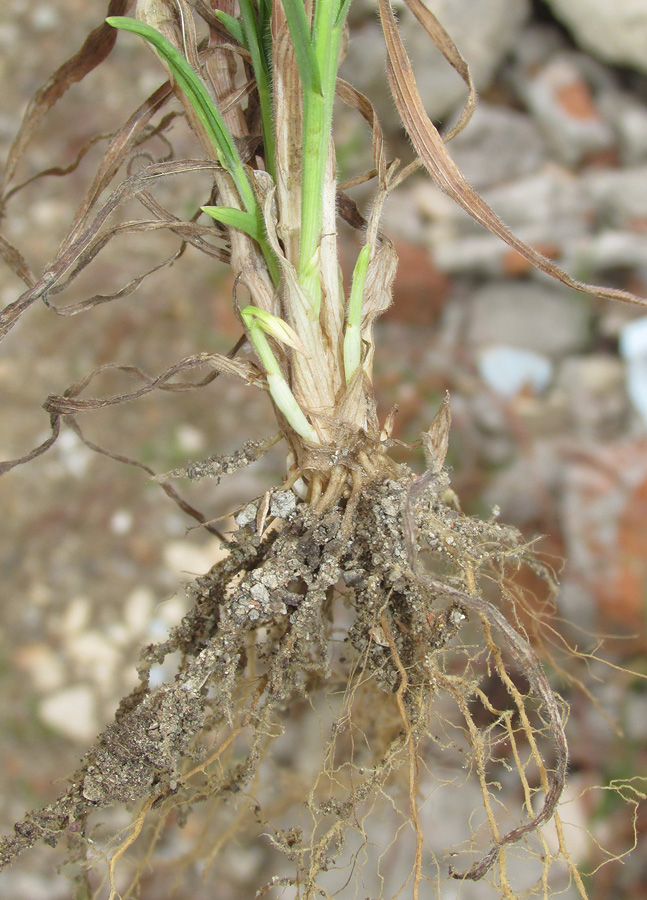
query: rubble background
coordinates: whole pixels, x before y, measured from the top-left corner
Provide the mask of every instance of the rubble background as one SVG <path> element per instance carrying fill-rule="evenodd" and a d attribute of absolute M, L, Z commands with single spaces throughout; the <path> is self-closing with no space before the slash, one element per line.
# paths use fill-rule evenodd
<path fill-rule="evenodd" d="M 595 634 L 605 635 L 602 656 L 645 674 L 647 587 L 647 317 L 644 311 L 577 296 L 529 269 L 524 260 L 473 222 L 425 178 L 410 180 L 387 202 L 384 225 L 402 257 L 394 303 L 378 328 L 376 380 L 382 415 L 398 403 L 397 437 L 412 441 L 429 424 L 445 390 L 451 390 L 454 425 L 449 457 L 453 484 L 468 511 L 485 515 L 498 505 L 502 520 L 520 526 L 561 570 L 558 615 L 573 623 L 564 633 L 584 651 L 599 647 Z M 137 647 L 164 636 L 187 608 L 182 583 L 207 570 L 221 554 L 218 540 L 191 524 L 141 472 L 92 454 L 68 431 L 52 452 L 0 480 L 0 564 L 2 572 L 0 821 L 4 831 L 29 807 L 45 804 L 95 733 L 111 719 L 118 699 L 134 684 Z M 647 293 L 647 8 L 640 0 L 536 0 L 429 0 L 473 69 L 481 101 L 469 128 L 450 144 L 455 160 L 507 224 L 579 278 Z M 2 460 L 25 453 L 48 433 L 41 402 L 103 362 L 133 363 L 155 373 L 190 353 L 227 350 L 238 336 L 228 272 L 190 250 L 178 264 L 147 281 L 135 295 L 74 318 L 60 318 L 44 308 L 31 310 L 3 345 L 0 367 Z M 81 422 L 90 437 L 164 472 L 189 460 L 233 451 L 246 439 L 268 437 L 274 430 L 269 405 L 261 393 L 221 379 L 193 394 L 150 395 L 134 404 L 91 414 Z M 587 788 L 646 771 L 647 695 L 642 682 L 592 662 L 595 697 L 624 733 L 621 738 L 581 696 L 568 697 L 572 705 L 570 807 L 574 817 L 619 854 L 632 844 L 630 810 Z M 103 13 L 77 0 L 7 0 L 0 11 L 1 142 L 3 157 L 19 125 L 27 99 L 76 48 Z M 109 61 L 71 91 L 44 124 L 20 176 L 70 162 L 93 133 L 110 131 L 159 83 L 155 59 L 134 42 L 121 41 Z M 101 153 L 97 147 L 69 177 L 40 179 L 13 199 L 2 231 L 26 253 L 34 270 L 47 264 Z M 352 5 L 353 42 L 343 74 L 372 98 L 398 155 L 410 154 L 387 95 L 374 3 L 358 0 Z M 177 483 L 183 494 L 211 518 L 226 516 L 279 481 L 286 465 L 279 447 L 260 462 L 222 482 Z M 457 117 L 464 87 L 400 8 L 404 36 L 428 111 L 441 123 Z M 43 848 L 0 878 L 1 892 L 18 900 L 56 900 L 70 895 L 64 877 L 51 878 L 52 852 Z M 638 815 L 639 847 L 623 864 L 608 864 L 590 883 L 591 897 L 645 898 L 645 804 Z M 175 245 L 143 234 L 139 243 L 116 246 L 91 267 L 99 284 L 118 285 Z M 362 162 L 367 132 L 340 112 L 340 168 L 345 174 Z M 3 269 L 0 296 L 3 304 L 16 298 L 20 284 Z M 583 835 L 577 850 L 584 865 L 600 863 L 594 844 Z M 119 390 L 126 383 L 111 375 L 94 386 L 95 393 Z M 186 209 L 201 202 L 203 185 L 187 185 Z M 179 123 L 172 134 L 179 153 L 192 154 Z M 89 281 L 81 278 L 67 302 L 87 296 Z M 473 797 L 467 790 L 463 815 L 470 815 Z"/>

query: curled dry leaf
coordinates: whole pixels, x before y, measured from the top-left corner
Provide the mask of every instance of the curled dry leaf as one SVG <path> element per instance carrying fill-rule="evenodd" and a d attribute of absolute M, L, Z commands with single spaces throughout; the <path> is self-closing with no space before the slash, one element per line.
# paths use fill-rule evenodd
<path fill-rule="evenodd" d="M 468 97 L 464 108 L 458 121 L 444 137 L 444 141 L 449 141 L 463 130 L 469 122 L 476 107 L 477 97 L 469 67 L 450 36 L 442 26 L 434 14 L 419 0 L 405 0 L 406 5 L 429 35 L 438 49 L 463 80 L 468 89 Z"/>
<path fill-rule="evenodd" d="M 374 163 L 380 186 L 384 188 L 386 177 L 386 158 L 384 144 L 383 132 L 373 106 L 368 98 L 343 79 L 337 78 L 336 91 L 338 98 L 349 107 L 358 111 L 370 126 L 372 130 L 372 148 Z"/>
<path fill-rule="evenodd" d="M 125 200 L 138 195 L 158 178 L 183 173 L 219 169 L 218 164 L 207 160 L 183 160 L 152 164 L 126 179 L 111 195 L 98 211 L 94 218 L 70 244 L 65 242 L 53 261 L 38 280 L 14 302 L 6 306 L 0 314 L 0 341 L 4 338 L 23 313 L 38 300 L 47 301 L 48 296 L 60 289 L 63 276 L 74 267 L 73 277 L 87 264 L 106 243 L 100 230 L 112 213 Z M 198 230 L 194 223 L 179 223 L 173 216 L 171 221 L 160 226 L 160 222 L 131 224 L 131 229 L 155 230 L 161 227 L 169 227 L 173 230 L 181 226 L 183 240 L 194 240 L 188 232 Z M 105 298 L 101 297 L 95 298 L 80 307 L 82 309 L 131 292 L 145 278 L 147 273 L 123 290 Z M 118 228 L 110 231 L 115 234 L 120 232 Z"/>
<path fill-rule="evenodd" d="M 183 392 L 209 385 L 219 374 L 226 374 L 242 378 L 245 382 L 262 388 L 266 387 L 263 375 L 250 360 L 234 358 L 245 342 L 244 334 L 226 356 L 204 353 L 185 358 L 156 377 L 150 375 L 137 366 L 109 363 L 98 367 L 68 388 L 62 396 L 51 395 L 42 407 L 50 414 L 51 436 L 23 457 L 0 463 L 0 475 L 45 453 L 59 437 L 61 418 L 68 424 L 77 414 L 131 401 L 157 389 L 170 392 Z M 144 382 L 144 386 L 136 391 L 119 394 L 104 398 L 78 399 L 80 395 L 96 377 L 107 371 L 118 371 Z M 172 378 L 179 373 L 200 366 L 207 366 L 213 369 L 198 382 L 171 382 Z"/>
<path fill-rule="evenodd" d="M 116 34 L 112 28 L 103 22 L 90 33 L 79 51 L 56 70 L 49 80 L 35 95 L 30 103 L 17 136 L 11 147 L 0 187 L 0 197 L 4 198 L 8 186 L 14 174 L 19 161 L 44 117 L 73 84 L 79 82 L 91 71 L 105 60 L 115 46 Z M 107 7 L 107 16 L 125 15 L 132 5 L 133 0 L 110 0 Z"/>
<path fill-rule="evenodd" d="M 448 450 L 451 422 L 450 395 L 446 392 L 442 403 L 428 431 L 421 434 L 427 468 L 437 474 L 442 470 Z"/>
<path fill-rule="evenodd" d="M 404 126 L 420 159 L 440 189 L 449 196 L 487 229 L 502 239 L 537 268 L 569 287 L 602 298 L 647 305 L 647 300 L 627 291 L 588 284 L 574 279 L 553 262 L 513 234 L 469 183 L 449 154 L 441 136 L 425 112 L 416 84 L 411 64 L 399 34 L 396 22 L 389 0 L 379 0 L 380 16 L 387 49 L 387 70 L 389 83 L 395 103 Z"/>

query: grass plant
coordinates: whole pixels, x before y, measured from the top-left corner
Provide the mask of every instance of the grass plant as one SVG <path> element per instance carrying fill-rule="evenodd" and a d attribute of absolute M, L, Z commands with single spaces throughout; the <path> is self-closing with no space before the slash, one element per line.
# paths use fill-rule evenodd
<path fill-rule="evenodd" d="M 534 264 L 569 286 L 608 298 L 643 303 L 627 292 L 581 284 L 513 235 L 465 180 L 446 149 L 446 141 L 468 123 L 475 99 L 469 71 L 453 42 L 420 0 L 405 0 L 431 39 L 465 80 L 469 101 L 453 132 L 441 137 L 424 111 L 389 0 L 379 0 L 391 91 L 418 158 L 409 167 L 389 158 L 371 102 L 338 76 L 350 0 L 194 0 L 110 0 L 107 18 L 69 65 L 52 76 L 57 96 L 42 90 L 28 113 L 7 165 L 4 195 L 39 121 L 76 78 L 107 58 L 118 31 L 151 45 L 169 78 L 114 136 L 58 255 L 39 278 L 30 276 L 18 249 L 4 244 L 3 255 L 27 288 L 0 316 L 1 338 L 37 300 L 49 301 L 118 233 L 105 222 L 124 199 L 138 199 L 152 216 L 146 228 L 164 228 L 231 265 L 236 287 L 233 302 L 244 335 L 228 355 L 205 353 L 186 358 L 155 377 L 124 366 L 142 384 L 136 391 L 107 398 L 81 397 L 99 370 L 46 402 L 53 434 L 24 457 L 1 465 L 4 472 L 47 451 L 67 424 L 84 440 L 77 418 L 82 412 L 176 386 L 178 373 L 207 369 L 200 386 L 225 373 L 265 390 L 274 407 L 280 436 L 263 443 L 249 442 L 234 457 L 210 457 L 198 474 L 219 476 L 254 461 L 279 438 L 286 443 L 289 477 L 260 498 L 242 498 L 237 532 L 227 537 L 228 556 L 191 586 L 192 609 L 166 641 L 143 650 L 139 684 L 84 758 L 55 805 L 28 814 L 0 844 L 0 866 L 41 840 L 66 839 L 80 897 L 163 897 L 158 882 L 150 895 L 141 886 L 168 821 L 185 821 L 209 806 L 195 851 L 178 869 L 200 864 L 206 870 L 237 841 L 267 841 L 290 865 L 253 888 L 262 896 L 355 896 L 357 872 L 379 893 L 382 865 L 402 849 L 411 863 L 398 895 L 431 896 L 445 877 L 469 882 L 489 878 L 501 897 L 519 897 L 510 881 L 505 852 L 519 843 L 542 859 L 536 894 L 548 897 L 550 865 L 560 859 L 581 898 L 587 893 L 564 840 L 558 809 L 566 774 L 565 707 L 550 685 L 539 657 L 565 672 L 528 603 L 513 587 L 512 573 L 524 565 L 552 579 L 515 529 L 461 514 L 444 465 L 451 422 L 448 398 L 422 439 L 428 471 L 419 478 L 392 457 L 393 411 L 380 418 L 373 391 L 374 322 L 389 305 L 398 257 L 380 225 L 385 199 L 405 178 L 423 166 L 450 197 Z M 462 755 L 482 797 L 483 827 L 467 828 L 459 866 L 437 859 L 427 847 L 420 775 L 441 752 Z M 374 168 L 353 181 L 375 181 L 374 201 L 365 216 L 337 182 L 332 112 L 336 96 L 369 122 Z M 193 160 L 154 160 L 128 175 L 105 199 L 115 176 L 134 156 L 153 117 L 172 100 L 179 105 L 203 155 Z M 287 776 L 273 747 L 286 731 L 292 709 L 299 746 L 317 719 L 326 725 L 319 770 L 313 777 L 295 751 L 289 758 L 303 780 L 291 800 L 276 795 L 275 785 Z M 191 221 L 180 222 L 150 194 L 158 180 L 195 171 L 211 173 L 214 189 Z M 131 826 L 118 845 L 106 843 L 107 887 L 89 871 L 99 839 L 98 814 L 117 803 L 134 809 Z M 523 802 L 517 810 L 497 812 L 497 747 L 506 740 Z M 337 221 L 340 216 L 362 233 L 347 297 L 340 272 Z M 367 821 L 384 798 L 396 821 L 373 856 Z M 497 709 L 482 687 L 484 673 L 497 672 L 510 704 Z M 153 684 L 150 670 L 178 650 L 181 659 L 172 681 Z M 196 466 L 156 479 L 182 505 L 169 476 L 196 476 Z M 549 849 L 541 829 L 553 821 L 558 849 Z M 486 709 L 488 725 L 477 725 L 474 703 Z M 130 887 L 117 884 L 121 866 L 131 873 Z M 530 687 L 524 694 L 514 677 L 521 671 Z M 207 517 L 184 504 L 182 508 L 205 524 Z M 76 312 L 110 299 L 97 295 Z M 238 355 L 247 340 L 256 357 Z"/>

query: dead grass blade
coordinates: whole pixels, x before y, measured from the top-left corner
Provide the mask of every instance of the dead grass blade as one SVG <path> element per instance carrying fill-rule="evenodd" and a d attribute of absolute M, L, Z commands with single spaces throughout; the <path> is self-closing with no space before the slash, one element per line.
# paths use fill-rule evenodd
<path fill-rule="evenodd" d="M 94 136 L 84 144 L 77 154 L 73 162 L 66 166 L 54 166 L 39 172 L 7 191 L 3 202 L 3 206 L 15 195 L 31 184 L 40 179 L 46 177 L 63 177 L 75 171 L 89 151 L 99 142 L 111 138 L 113 134 L 99 134 Z"/>
<path fill-rule="evenodd" d="M 138 462 L 111 452 L 87 441 L 76 424 L 74 418 L 76 414 L 134 400 L 156 389 L 169 392 L 183 392 L 203 387 L 214 381 L 219 375 L 224 373 L 241 377 L 249 384 L 265 387 L 263 376 L 253 363 L 248 360 L 235 358 L 247 338 L 243 335 L 225 356 L 204 353 L 197 356 L 188 357 L 166 370 L 159 376 L 153 377 L 139 367 L 112 363 L 102 365 L 68 388 L 62 396 L 51 395 L 43 406 L 50 414 L 51 435 L 25 456 L 0 463 L 0 475 L 45 453 L 56 441 L 60 433 L 61 420 L 71 427 L 89 448 L 118 461 L 143 468 L 159 481 L 154 472 Z M 145 386 L 137 391 L 100 399 L 78 400 L 79 395 L 100 373 L 111 371 L 119 371 L 129 376 L 145 382 Z M 197 382 L 171 382 L 173 377 L 183 371 L 207 364 L 214 369 Z M 166 493 L 178 502 L 171 487 Z M 186 508 L 190 515 L 196 516 Z"/>
<path fill-rule="evenodd" d="M 152 480 L 159 485 L 169 498 L 173 500 L 183 512 L 197 521 L 208 531 L 224 541 L 224 535 L 208 521 L 206 516 L 182 498 L 175 488 L 164 480 L 156 478 L 156 473 L 152 468 L 140 461 L 122 454 L 111 451 L 87 438 L 82 431 L 74 416 L 65 416 L 63 421 L 78 437 L 84 445 L 94 452 L 120 463 L 141 469 L 151 476 Z"/>
<path fill-rule="evenodd" d="M 386 182 L 386 160 L 384 146 L 383 132 L 373 106 L 367 97 L 343 79 L 337 78 L 336 93 L 340 100 L 348 106 L 358 111 L 371 127 L 372 131 L 372 149 L 374 162 L 379 181 L 380 187 L 384 189 Z"/>
<path fill-rule="evenodd" d="M 600 297 L 643 305 L 647 305 L 647 300 L 627 291 L 592 285 L 575 280 L 549 259 L 522 241 L 506 227 L 482 198 L 471 186 L 449 154 L 439 133 L 425 112 L 416 84 L 411 64 L 399 34 L 389 0 L 379 0 L 380 15 L 387 49 L 387 73 L 392 94 L 403 124 L 423 164 L 441 190 L 449 196 L 486 228 L 503 240 L 537 268 L 571 288 Z"/>
<path fill-rule="evenodd" d="M 248 384 L 264 387 L 264 380 L 258 368 L 248 359 L 234 359 L 218 354 L 204 352 L 186 358 L 168 368 L 157 377 L 152 377 L 137 367 L 124 365 L 108 364 L 99 367 L 83 379 L 70 387 L 62 396 L 50 395 L 43 406 L 46 411 L 55 415 L 73 415 L 135 400 L 156 389 L 177 392 L 189 391 L 207 385 L 219 374 L 226 374 L 240 378 Z M 116 370 L 145 381 L 145 385 L 136 391 L 113 395 L 108 397 L 84 399 L 77 397 L 95 377 L 106 370 Z M 214 370 L 198 382 L 171 382 L 172 378 L 181 372 L 201 366 L 206 366 Z"/>
<path fill-rule="evenodd" d="M 26 148 L 31 141 L 42 119 L 74 83 L 78 82 L 107 58 L 116 43 L 116 34 L 114 29 L 103 22 L 90 33 L 79 51 L 56 70 L 47 83 L 36 93 L 28 107 L 18 134 L 11 147 L 0 187 L 0 197 L 4 197 L 9 183 Z M 134 0 L 110 0 L 107 9 L 107 16 L 126 15 Z"/>
<path fill-rule="evenodd" d="M 429 35 L 440 52 L 460 76 L 468 88 L 468 97 L 464 108 L 458 121 L 444 137 L 446 143 L 463 130 L 471 118 L 476 107 L 477 97 L 469 67 L 451 38 L 442 26 L 434 14 L 419 0 L 405 0 L 406 5 Z"/>
<path fill-rule="evenodd" d="M 170 82 L 166 81 L 139 106 L 119 130 L 113 136 L 102 160 L 84 197 L 76 211 L 71 229 L 66 239 L 66 243 L 72 243 L 87 224 L 87 216 L 102 193 L 108 186 L 131 151 L 154 134 L 164 130 L 174 120 L 168 117 L 155 129 L 146 132 L 148 124 L 153 117 L 173 95 Z"/>
<path fill-rule="evenodd" d="M 97 239 L 101 228 L 113 211 L 125 200 L 136 195 L 160 177 L 204 170 L 212 170 L 220 168 L 217 163 L 206 160 L 182 160 L 150 165 L 125 180 L 113 193 L 97 213 L 91 224 L 69 245 L 64 241 L 61 250 L 40 278 L 14 302 L 7 305 L 0 314 L 0 341 L 4 338 L 23 313 L 38 300 L 47 300 L 48 295 L 55 291 L 64 275 L 79 261 Z M 160 228 L 159 223 L 151 223 L 148 227 Z M 188 228 L 192 227 L 193 223 L 187 223 Z"/>
<path fill-rule="evenodd" d="M 12 271 L 30 288 L 34 285 L 36 280 L 22 254 L 0 234 L 0 255 Z"/>

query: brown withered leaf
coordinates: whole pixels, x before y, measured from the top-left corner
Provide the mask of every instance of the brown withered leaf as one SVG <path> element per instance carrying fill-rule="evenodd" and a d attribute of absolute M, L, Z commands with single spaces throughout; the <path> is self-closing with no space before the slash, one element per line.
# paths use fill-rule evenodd
<path fill-rule="evenodd" d="M 340 100 L 348 106 L 358 111 L 371 127 L 372 131 L 372 148 L 374 164 L 381 188 L 385 186 L 386 170 L 386 160 L 384 146 L 383 132 L 373 106 L 368 98 L 343 79 L 338 78 L 336 84 L 336 93 Z"/>
<path fill-rule="evenodd" d="M 277 197 L 277 204 L 280 211 L 279 235 L 284 246 L 287 259 L 294 265 L 298 265 L 300 240 L 301 204 L 302 113 L 301 84 L 290 32 L 279 4 L 275 4 L 272 14 L 273 33 L 272 48 L 272 69 L 275 125 L 275 162 Z"/>
<path fill-rule="evenodd" d="M 42 407 L 49 413 L 57 415 L 73 415 L 135 400 L 156 389 L 177 392 L 189 391 L 209 383 L 220 373 L 240 378 L 248 384 L 263 387 L 265 382 L 258 368 L 249 360 L 204 352 L 186 358 L 168 368 L 161 374 L 154 378 L 135 366 L 108 364 L 99 367 L 69 388 L 62 396 L 50 395 Z M 106 370 L 118 370 L 144 381 L 144 386 L 134 391 L 101 398 L 79 398 L 78 396 L 95 377 Z M 172 378 L 181 372 L 204 365 L 214 370 L 199 382 L 171 382 Z"/>
<path fill-rule="evenodd" d="M 70 245 L 64 242 L 55 259 L 36 282 L 15 301 L 7 305 L 0 313 L 0 340 L 2 340 L 24 312 L 38 300 L 47 300 L 48 295 L 58 292 L 63 275 L 75 266 L 77 272 L 80 264 L 92 257 L 91 249 L 97 240 L 101 243 L 101 228 L 112 213 L 124 200 L 136 195 L 160 177 L 194 171 L 219 169 L 218 164 L 205 160 L 182 160 L 163 163 L 154 163 L 126 179 L 113 193 L 96 214 L 93 220 Z M 182 223 L 178 226 L 174 220 L 161 226 L 159 222 L 143 223 L 148 230 L 163 227 L 170 227 L 176 229 L 181 226 L 183 230 L 183 240 L 194 240 L 187 232 L 193 227 L 193 223 Z M 89 252 L 89 258 L 83 256 Z"/>
<path fill-rule="evenodd" d="M 372 326 L 376 318 L 388 309 L 392 301 L 392 289 L 397 270 L 398 258 L 394 247 L 391 241 L 382 236 L 369 262 L 366 277 L 362 310 L 362 327 L 363 337 L 365 331 Z"/>
<path fill-rule="evenodd" d="M 442 403 L 427 432 L 422 432 L 421 437 L 428 471 L 432 470 L 435 474 L 439 474 L 443 467 L 448 450 L 451 422 L 450 397 L 449 392 L 446 392 Z"/>
<path fill-rule="evenodd" d="M 383 237 L 377 243 L 377 250 L 373 250 L 374 255 L 370 259 L 367 271 L 363 300 L 361 334 L 364 351 L 362 366 L 363 371 L 368 374 L 372 369 L 375 346 L 373 338 L 373 327 L 375 320 L 392 304 L 393 286 L 397 270 L 398 258 L 393 245 L 387 238 Z"/>
<path fill-rule="evenodd" d="M 116 174 L 133 149 L 159 129 L 147 133 L 146 128 L 153 117 L 173 95 L 170 82 L 165 82 L 138 107 L 124 124 L 113 136 L 101 162 L 85 195 L 75 213 L 72 225 L 64 243 L 68 245 L 73 242 L 87 223 L 87 217 L 90 211 Z M 164 123 L 160 123 L 159 128 L 167 127 L 173 120 L 166 117 Z"/>
<path fill-rule="evenodd" d="M 464 108 L 458 121 L 447 134 L 443 135 L 444 141 L 449 141 L 465 128 L 472 116 L 476 106 L 477 98 L 476 92 L 469 67 L 450 36 L 442 26 L 434 14 L 419 0 L 405 0 L 406 5 L 426 31 L 438 49 L 463 80 L 468 88 L 468 97 Z"/>
<path fill-rule="evenodd" d="M 11 147 L 0 187 L 0 197 L 4 197 L 19 161 L 43 118 L 73 84 L 79 82 L 91 71 L 104 61 L 111 52 L 116 42 L 117 36 L 116 29 L 103 22 L 89 34 L 79 51 L 55 71 L 46 84 L 39 89 L 29 104 L 19 131 Z M 106 16 L 118 16 L 125 15 L 135 0 L 109 0 Z"/>
<path fill-rule="evenodd" d="M 42 170 L 9 190 L 4 198 L 4 205 L 15 195 L 29 185 L 42 178 L 47 177 L 63 177 L 75 171 L 78 167 L 88 152 L 99 142 L 111 138 L 113 134 L 98 134 L 89 139 L 81 148 L 72 162 L 66 166 L 55 166 Z"/>
<path fill-rule="evenodd" d="M 39 445 L 22 457 L 0 463 L 0 475 L 45 453 L 56 441 L 60 434 L 62 420 L 73 429 L 89 448 L 121 462 L 146 468 L 140 463 L 98 447 L 85 439 L 74 419 L 77 413 L 131 401 L 155 389 L 170 392 L 183 392 L 206 386 L 222 373 L 233 374 L 259 387 L 265 387 L 265 380 L 255 365 L 248 360 L 235 358 L 246 340 L 244 333 L 224 357 L 205 353 L 185 359 L 166 370 L 160 376 L 154 377 L 138 367 L 111 363 L 100 366 L 69 387 L 62 397 L 50 396 L 44 407 L 50 414 L 51 435 Z M 137 391 L 100 399 L 93 399 L 82 401 L 75 401 L 79 394 L 100 374 L 108 370 L 119 371 L 144 383 L 144 387 Z M 206 365 L 213 369 L 198 382 L 172 382 L 172 378 L 184 370 Z M 180 503 L 185 511 L 192 513 Z"/>
<path fill-rule="evenodd" d="M 627 291 L 592 285 L 575 280 L 549 259 L 522 241 L 504 225 L 494 212 L 468 182 L 449 154 L 441 136 L 425 112 L 410 62 L 400 36 L 389 0 L 379 0 L 380 16 L 387 49 L 387 71 L 389 83 L 400 117 L 418 155 L 440 189 L 453 199 L 477 221 L 512 247 L 537 268 L 573 289 L 604 298 L 645 305 L 647 301 Z"/>
<path fill-rule="evenodd" d="M 35 284 L 35 279 L 26 261 L 20 252 L 0 234 L 0 255 L 12 271 L 30 288 Z"/>
<path fill-rule="evenodd" d="M 208 521 L 206 516 L 181 497 L 177 490 L 162 478 L 157 478 L 154 470 L 149 466 L 141 461 L 110 450 L 87 438 L 78 424 L 74 416 L 64 416 L 63 421 L 78 437 L 85 446 L 92 451 L 122 464 L 141 469 L 149 475 L 155 483 L 159 485 L 168 497 L 174 501 L 183 512 L 197 521 L 208 531 L 224 541 L 224 535 L 212 524 Z"/>

